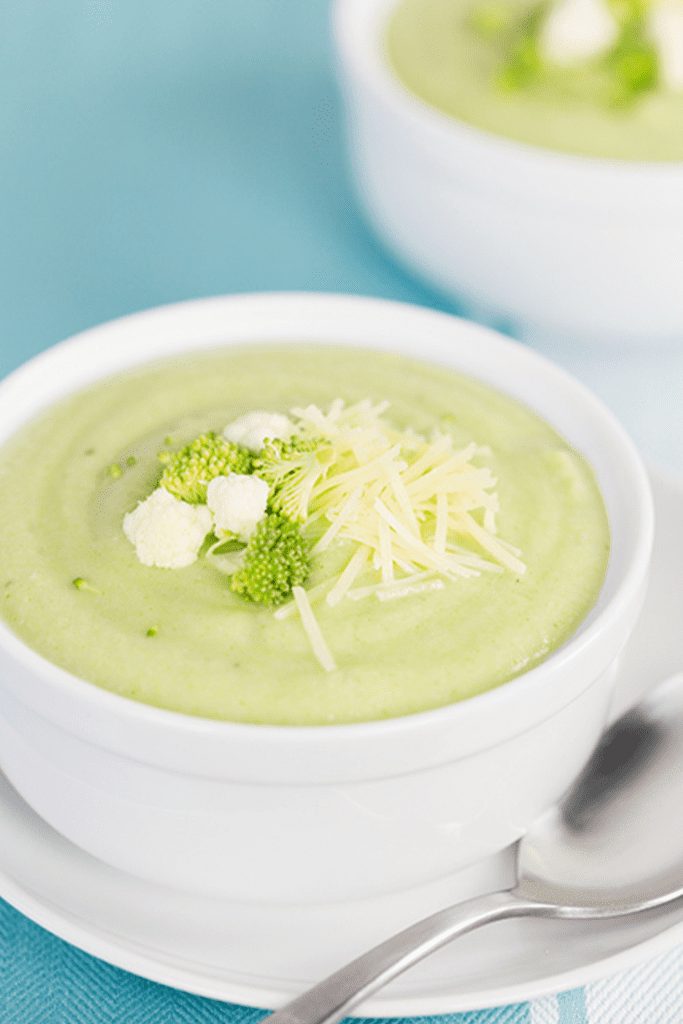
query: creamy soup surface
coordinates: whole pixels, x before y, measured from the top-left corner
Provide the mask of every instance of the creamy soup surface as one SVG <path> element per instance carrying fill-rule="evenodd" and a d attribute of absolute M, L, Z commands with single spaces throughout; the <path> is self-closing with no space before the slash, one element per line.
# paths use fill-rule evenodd
<path fill-rule="evenodd" d="M 101 382 L 61 402 L 21 430 L 0 451 L 0 613 L 12 630 L 47 659 L 96 685 L 134 700 L 201 717 L 253 723 L 300 725 L 359 722 L 406 715 L 457 702 L 500 685 L 542 660 L 572 634 L 597 599 L 609 557 L 609 530 L 604 506 L 590 466 L 547 424 L 522 405 L 487 386 L 443 368 L 383 353 L 320 346 L 263 344 L 165 360 Z M 507 570 L 448 583 L 441 589 L 380 602 L 374 597 L 313 606 L 337 667 L 326 673 L 316 659 L 297 613 L 284 619 L 230 591 L 229 579 L 203 558 L 182 569 L 143 566 L 122 529 L 123 517 L 153 490 L 160 476 L 159 451 L 169 445 L 176 450 L 206 430 L 216 430 L 252 409 L 286 411 L 312 402 L 327 409 L 337 397 L 350 404 L 366 398 L 391 402 L 385 416 L 397 426 L 428 436 L 435 430 L 451 433 L 457 447 L 473 441 L 491 450 L 474 461 L 492 469 L 499 498 L 498 535 L 521 551 L 526 571 L 519 575 Z M 310 583 L 334 572 L 350 552 L 344 540 L 320 556 Z M 113 463 L 126 468 L 117 478 L 106 471 Z"/>
<path fill-rule="evenodd" d="M 683 161 L 683 93 L 660 88 L 647 93 L 628 107 L 613 109 L 587 99 L 558 94 L 556 89 L 541 86 L 516 92 L 501 90 L 495 83 L 502 56 L 499 44 L 483 38 L 467 24 L 479 0 L 402 0 L 391 16 L 386 33 L 386 56 L 397 77 L 418 97 L 452 117 L 495 134 L 548 149 L 596 157 L 643 161 Z M 519 4 L 520 11 L 530 6 L 528 2 Z"/>

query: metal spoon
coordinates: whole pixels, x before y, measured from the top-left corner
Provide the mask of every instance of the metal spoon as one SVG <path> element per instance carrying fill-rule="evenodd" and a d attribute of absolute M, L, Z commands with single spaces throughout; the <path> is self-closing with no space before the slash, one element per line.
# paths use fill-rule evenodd
<path fill-rule="evenodd" d="M 683 896 L 683 830 L 680 826 L 683 804 L 683 673 L 660 685 L 652 695 L 609 727 L 585 769 L 561 802 L 536 821 L 519 843 L 517 855 L 517 884 L 511 889 L 479 896 L 434 913 L 376 946 L 268 1017 L 268 1024 L 333 1024 L 348 1014 L 350 1010 L 408 968 L 457 937 L 490 922 L 521 916 L 574 919 L 618 917 L 657 907 Z"/>

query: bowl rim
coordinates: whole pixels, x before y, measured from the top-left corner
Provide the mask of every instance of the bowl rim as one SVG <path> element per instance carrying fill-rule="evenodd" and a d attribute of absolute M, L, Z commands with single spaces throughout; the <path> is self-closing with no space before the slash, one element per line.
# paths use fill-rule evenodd
<path fill-rule="evenodd" d="M 578 154 L 544 147 L 507 137 L 458 119 L 433 106 L 409 90 L 392 71 L 378 44 L 390 13 L 403 0 L 332 0 L 330 8 L 330 27 L 342 81 L 346 70 L 352 70 L 355 77 L 382 99 L 396 117 L 422 132 L 424 137 L 440 149 L 456 144 L 465 151 L 479 151 L 485 157 L 519 167 L 520 171 L 542 170 L 568 179 L 585 178 L 613 183 L 615 178 L 626 185 L 649 182 L 652 186 L 670 185 L 679 187 L 683 161 L 631 160 Z"/>
<path fill-rule="evenodd" d="M 542 688 L 548 671 L 569 670 L 601 633 L 613 627 L 644 587 L 654 534 L 653 501 L 646 470 L 630 438 L 610 411 L 580 382 L 541 354 L 490 329 L 451 314 L 412 304 L 363 296 L 309 292 L 260 292 L 198 299 L 162 306 L 110 321 L 70 337 L 33 357 L 0 381 L 0 445 L 35 414 L 30 409 L 15 426 L 4 429 L 1 408 L 8 408 L 4 399 L 39 380 L 55 380 L 54 368 L 65 361 L 75 362 L 92 383 L 113 373 L 109 367 L 96 371 L 98 345 L 110 361 L 121 356 L 111 342 L 118 333 L 135 339 L 148 332 L 167 354 L 231 345 L 231 341 L 197 342 L 200 326 L 192 335 L 192 324 L 206 324 L 218 317 L 238 312 L 259 316 L 262 311 L 273 325 L 302 310 L 314 318 L 322 313 L 337 323 L 374 318 L 400 323 L 407 320 L 406 335 L 414 335 L 418 325 L 437 334 L 461 333 L 476 345 L 470 351 L 507 355 L 549 375 L 594 410 L 620 447 L 633 479 L 633 502 L 629 511 L 640 524 L 634 551 L 619 586 L 596 617 L 542 663 L 494 689 L 460 702 L 397 718 L 341 724 L 302 726 L 267 725 L 206 719 L 145 704 L 98 687 L 51 663 L 18 638 L 4 622 L 0 622 L 0 647 L 10 658 L 23 680 L 9 688 L 36 713 L 60 720 L 63 727 L 89 741 L 93 715 L 111 716 L 104 745 L 123 745 L 134 755 L 149 728 L 182 737 L 194 736 L 197 742 L 239 740 L 239 747 L 274 742 L 285 752 L 302 748 L 304 753 L 322 745 L 332 751 L 349 742 L 368 746 L 383 738 L 409 746 L 411 740 L 435 728 L 446 738 L 456 723 L 465 725 L 483 713 L 513 720 L 515 706 L 533 693 L 538 704 L 535 722 L 556 712 L 569 700 Z M 121 364 L 131 368 L 159 358 L 136 350 L 136 357 Z M 410 355 L 392 346 L 348 340 L 348 347 L 386 348 Z M 294 340 L 291 327 L 288 334 L 272 338 L 261 334 L 260 341 L 288 343 Z M 21 687 L 26 676 L 38 676 L 40 683 L 26 694 Z M 119 736 L 123 724 L 133 728 L 129 743 Z M 41 410 L 59 399 L 58 395 L 38 403 Z M 83 385 L 72 383 L 62 392 L 67 395 Z M 434 764 L 445 759 L 440 750 L 434 750 Z M 458 363 L 446 360 L 441 364 L 458 370 Z M 574 700 L 591 681 L 574 690 Z M 459 372 L 477 374 L 461 366 Z"/>

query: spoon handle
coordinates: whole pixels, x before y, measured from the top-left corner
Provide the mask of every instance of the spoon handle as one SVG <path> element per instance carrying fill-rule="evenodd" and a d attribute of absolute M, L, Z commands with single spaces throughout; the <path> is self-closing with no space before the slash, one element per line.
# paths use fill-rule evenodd
<path fill-rule="evenodd" d="M 436 912 L 377 945 L 268 1017 L 268 1024 L 335 1024 L 362 1000 L 372 994 L 418 961 L 462 934 L 493 921 L 530 914 L 548 915 L 550 908 L 546 905 L 517 896 L 510 890 L 476 897 Z"/>

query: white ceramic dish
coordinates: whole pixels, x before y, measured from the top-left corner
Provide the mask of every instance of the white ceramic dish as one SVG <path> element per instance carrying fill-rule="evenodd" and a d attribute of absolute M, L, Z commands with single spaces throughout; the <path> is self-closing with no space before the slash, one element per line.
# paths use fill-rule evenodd
<path fill-rule="evenodd" d="M 38 410 L 76 388 L 127 367 L 173 352 L 256 341 L 319 341 L 382 348 L 452 366 L 497 385 L 538 411 L 592 462 L 607 505 L 612 534 L 610 565 L 598 603 L 570 641 L 541 665 L 504 686 L 459 704 L 398 719 L 345 726 L 281 728 L 208 721 L 149 707 L 97 688 L 48 663 L 0 624 L 0 765 L 12 784 L 41 817 L 81 848 L 122 870 L 168 886 L 209 895 L 266 902 L 333 901 L 368 897 L 428 883 L 507 847 L 544 808 L 557 799 L 585 762 L 604 724 L 612 697 L 617 659 L 635 623 L 644 593 L 654 523 L 647 475 L 635 449 L 611 414 L 573 378 L 529 349 L 468 322 L 417 307 L 354 297 L 286 294 L 225 297 L 168 307 L 107 324 L 51 349 L 0 383 L 0 441 Z"/>
<path fill-rule="evenodd" d="M 512 322 L 526 339 L 549 338 L 620 344 L 683 343 L 683 163 L 653 164 L 572 156 L 510 141 L 457 121 L 424 103 L 400 84 L 384 56 L 383 41 L 386 22 L 399 0 L 335 0 L 332 10 L 339 79 L 344 99 L 351 161 L 360 201 L 376 231 L 401 262 L 449 296 L 470 304 L 472 312 L 489 323 L 500 317 Z"/>
<path fill-rule="evenodd" d="M 4 780 L 0 779 L 0 896 L 37 923 L 89 953 L 152 980 L 209 997 L 265 1008 L 278 1006 L 383 937 L 447 902 L 503 885 L 511 876 L 512 856 L 509 850 L 457 876 L 392 896 L 334 906 L 258 906 L 205 899 L 149 884 L 109 867 L 73 846 L 42 822 Z M 676 907 L 641 916 L 612 922 L 506 922 L 463 937 L 411 971 L 355 1011 L 359 1016 L 392 1017 L 452 1013 L 518 1002 L 582 985 L 628 968 L 668 950 L 683 941 L 683 909 Z M 683 665 L 683 532 L 683 485 L 658 473 L 653 479 L 658 524 L 650 586 L 641 617 L 625 652 L 617 685 L 618 706 L 625 707 Z"/>

